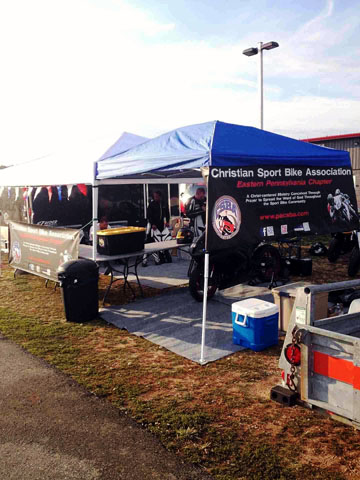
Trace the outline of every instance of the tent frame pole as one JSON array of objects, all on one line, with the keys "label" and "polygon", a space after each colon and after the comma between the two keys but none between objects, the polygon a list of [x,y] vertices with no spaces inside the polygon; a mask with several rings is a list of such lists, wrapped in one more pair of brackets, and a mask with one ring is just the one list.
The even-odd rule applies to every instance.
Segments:
[{"label": "tent frame pole", "polygon": [[29,193],[30,187],[25,187],[26,189],[25,207],[26,209],[26,219],[28,224],[32,223],[31,222],[30,213]]},{"label": "tent frame pole", "polygon": [[[209,263],[208,240],[208,220],[209,214],[208,203],[208,199],[207,197],[206,207],[205,244],[204,272],[204,279],[203,302],[202,327],[201,347],[200,358],[199,363],[203,365],[207,362],[205,362],[205,342],[206,326],[207,312],[208,290],[209,268]],[[208,190],[208,180],[207,183],[207,192]]]},{"label": "tent frame pole", "polygon": [[96,261],[97,249],[97,236],[98,214],[98,198],[99,186],[96,180],[96,176],[97,162],[94,162],[94,178],[92,186],[92,218],[93,234],[92,257],[93,261]]},{"label": "tent frame pole", "polygon": [[205,254],[204,265],[204,286],[203,303],[202,326],[201,348],[200,359],[200,364],[205,364],[205,355],[204,357],[205,349],[205,337],[206,329],[207,307],[207,297],[208,289],[209,267],[209,254],[206,250]]},{"label": "tent frame pole", "polygon": [[209,182],[210,168],[212,164],[212,149],[216,126],[216,122],[214,122],[214,126],[209,153],[209,165],[208,174],[202,176],[205,180],[207,188],[206,214],[205,229],[205,243],[204,274],[204,283],[203,304],[202,327],[201,347],[199,364],[203,365],[206,363],[205,358],[205,340],[206,328],[207,312],[208,290],[209,268],[208,236],[209,212]]},{"label": "tent frame pole", "polygon": [[[32,194],[34,187],[29,187],[29,192],[28,199],[29,203],[28,207],[29,207],[28,213],[29,217],[29,223],[32,224],[33,216],[33,207]],[[36,192],[36,189],[35,190]]]}]

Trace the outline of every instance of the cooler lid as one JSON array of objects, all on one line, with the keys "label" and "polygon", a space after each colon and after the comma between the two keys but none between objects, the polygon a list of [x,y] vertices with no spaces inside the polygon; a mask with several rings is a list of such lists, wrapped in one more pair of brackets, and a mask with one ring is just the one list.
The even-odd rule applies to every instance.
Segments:
[{"label": "cooler lid", "polygon": [[134,227],[129,226],[125,227],[121,227],[112,229],[101,230],[97,231],[97,236],[107,236],[114,235],[127,234],[134,233],[145,232],[145,228],[143,227]]},{"label": "cooler lid", "polygon": [[278,306],[270,302],[265,301],[260,299],[253,298],[249,298],[241,301],[236,302],[232,304],[232,311],[241,315],[245,316],[245,315],[249,316],[253,318],[260,318],[268,316],[275,314],[279,312]]}]

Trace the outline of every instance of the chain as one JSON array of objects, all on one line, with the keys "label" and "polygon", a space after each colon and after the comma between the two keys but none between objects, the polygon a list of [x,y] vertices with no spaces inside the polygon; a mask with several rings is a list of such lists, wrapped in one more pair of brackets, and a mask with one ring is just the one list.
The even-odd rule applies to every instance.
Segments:
[{"label": "chain", "polygon": [[289,363],[291,364],[290,371],[290,375],[289,380],[287,384],[289,389],[292,391],[296,392],[297,390],[297,386],[294,381],[296,371],[295,360],[295,347],[299,347],[298,343],[301,343],[302,333],[303,332],[299,331],[297,326],[295,325],[294,329],[292,331],[292,340],[291,345],[292,347],[291,352],[291,356],[289,359]]},{"label": "chain", "polygon": [[290,375],[289,380],[287,384],[289,389],[294,392],[298,391],[297,390],[297,386],[294,382],[296,368],[293,364],[290,369],[291,374]]}]

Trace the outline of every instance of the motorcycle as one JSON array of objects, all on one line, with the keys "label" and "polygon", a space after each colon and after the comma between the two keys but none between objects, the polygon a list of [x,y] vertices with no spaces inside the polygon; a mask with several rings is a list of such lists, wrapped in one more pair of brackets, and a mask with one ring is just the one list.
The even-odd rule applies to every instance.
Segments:
[{"label": "motorcycle", "polygon": [[[208,290],[207,295],[208,299],[212,298],[218,289],[221,290],[249,280],[263,282],[271,282],[276,280],[279,276],[281,272],[281,257],[278,250],[272,245],[263,243],[256,245],[243,245],[236,249],[226,249],[211,253],[209,260],[209,267]],[[189,280],[189,290],[194,299],[198,301],[202,301],[204,292],[204,266],[205,232],[190,246],[189,252],[192,258],[190,263],[188,272]]]},{"label": "motorcycle", "polygon": [[350,231],[348,232],[340,232],[332,234],[332,238],[329,244],[328,251],[328,258],[329,262],[334,263],[337,261],[341,254],[350,252],[357,244],[357,240],[356,231]]}]

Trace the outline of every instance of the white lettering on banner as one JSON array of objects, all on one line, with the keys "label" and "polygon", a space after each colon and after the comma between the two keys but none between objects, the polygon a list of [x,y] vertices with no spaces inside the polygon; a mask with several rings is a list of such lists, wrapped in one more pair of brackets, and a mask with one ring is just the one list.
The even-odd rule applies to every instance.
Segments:
[{"label": "white lettering on banner", "polygon": [[302,171],[301,169],[289,168],[285,168],[285,176],[300,176],[302,175]]},{"label": "white lettering on banner", "polygon": [[351,169],[347,169],[339,167],[340,168],[331,168],[315,169],[307,168],[306,171],[306,176],[316,176],[347,175],[351,175]]},{"label": "white lettering on banner", "polygon": [[[309,168],[309,167],[302,169],[300,168],[288,167],[273,169],[267,169],[262,167],[258,167],[256,172],[258,177],[266,179],[267,178],[281,177],[282,173],[286,177],[300,177],[304,174],[307,176],[328,176],[351,175],[351,168],[344,168],[340,167],[336,168],[331,167],[327,168]],[[211,170],[211,176],[214,178],[245,178],[254,177],[254,170],[250,170],[242,168],[217,168],[213,167]]]},{"label": "white lettering on banner", "polygon": [[212,168],[211,171],[211,176],[214,178],[240,178],[244,177],[245,178],[254,176],[254,172],[251,170],[246,170],[241,168],[235,169],[228,169],[224,170],[217,168]]},{"label": "white lettering on banner", "polygon": [[41,237],[50,237],[59,238],[67,240],[74,240],[78,234],[78,230],[72,230],[67,232],[61,231],[65,229],[59,229],[52,230],[48,228],[38,228],[32,225],[22,225],[17,223],[15,227],[17,231],[40,236]]},{"label": "white lettering on banner", "polygon": [[273,170],[258,168],[257,171],[258,176],[261,178],[276,177],[281,176],[281,168],[280,168]]}]

